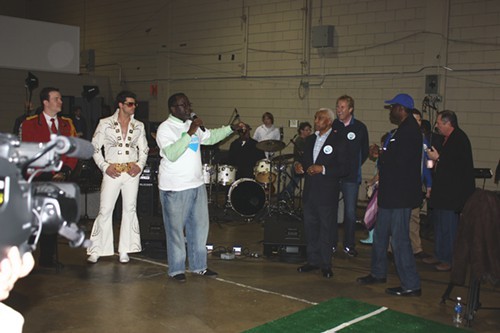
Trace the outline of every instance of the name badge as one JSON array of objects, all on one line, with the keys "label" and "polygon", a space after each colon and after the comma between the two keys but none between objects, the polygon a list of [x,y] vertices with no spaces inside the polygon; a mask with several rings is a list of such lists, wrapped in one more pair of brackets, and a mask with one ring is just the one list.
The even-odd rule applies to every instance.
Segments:
[{"label": "name badge", "polygon": [[332,153],[333,151],[333,147],[330,145],[326,145],[328,146],[323,147],[323,152],[328,155]]},{"label": "name badge", "polygon": [[349,132],[347,135],[348,140],[352,140],[351,141],[355,139],[356,138],[356,134],[353,132]]}]

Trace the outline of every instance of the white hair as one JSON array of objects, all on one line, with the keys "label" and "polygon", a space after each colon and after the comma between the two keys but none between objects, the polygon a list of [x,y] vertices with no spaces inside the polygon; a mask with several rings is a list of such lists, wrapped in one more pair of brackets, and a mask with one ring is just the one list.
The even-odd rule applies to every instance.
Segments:
[{"label": "white hair", "polygon": [[332,122],[335,120],[335,113],[332,109],[323,107],[322,107],[318,110],[321,111],[326,111],[329,117]]}]

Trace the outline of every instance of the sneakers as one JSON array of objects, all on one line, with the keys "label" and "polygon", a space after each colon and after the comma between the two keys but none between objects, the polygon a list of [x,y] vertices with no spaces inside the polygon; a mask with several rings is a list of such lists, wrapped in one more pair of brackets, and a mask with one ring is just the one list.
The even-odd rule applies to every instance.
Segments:
[{"label": "sneakers", "polygon": [[[216,278],[218,275],[219,274],[215,272],[207,268],[207,269],[197,272],[193,272],[193,274],[194,274],[211,278]],[[186,282],[186,276],[184,273],[180,273],[169,277],[174,280],[181,283]]]},{"label": "sneakers", "polygon": [[87,262],[93,264],[97,263],[97,262],[99,258],[100,257],[96,254],[92,254],[87,258]]},{"label": "sneakers", "polygon": [[130,259],[127,253],[120,253],[119,256],[119,262],[123,264],[129,263]]},{"label": "sneakers", "polygon": [[344,251],[349,257],[354,257],[358,256],[358,251],[353,248],[346,247],[345,246]]},{"label": "sneakers", "polygon": [[172,279],[178,282],[182,282],[180,283],[186,282],[186,277],[184,273],[182,273],[172,276],[170,276]]},{"label": "sneakers", "polygon": [[396,287],[392,288],[388,288],[386,289],[386,293],[390,295],[408,297],[414,296],[418,297],[421,296],[422,292],[421,289],[407,290],[405,290],[401,287]]},{"label": "sneakers", "polygon": [[194,273],[203,276],[212,278],[216,278],[218,275],[218,273],[211,270],[207,268],[208,269],[206,269],[202,271],[196,272]]}]

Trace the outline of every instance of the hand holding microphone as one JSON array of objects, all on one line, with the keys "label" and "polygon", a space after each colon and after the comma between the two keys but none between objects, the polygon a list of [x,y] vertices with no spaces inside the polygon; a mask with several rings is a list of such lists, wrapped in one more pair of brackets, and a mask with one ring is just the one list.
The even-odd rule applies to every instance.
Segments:
[{"label": "hand holding microphone", "polygon": [[206,131],[205,127],[203,125],[203,121],[195,114],[197,113],[192,112],[190,115],[190,117],[194,125],[198,127],[204,132]]}]

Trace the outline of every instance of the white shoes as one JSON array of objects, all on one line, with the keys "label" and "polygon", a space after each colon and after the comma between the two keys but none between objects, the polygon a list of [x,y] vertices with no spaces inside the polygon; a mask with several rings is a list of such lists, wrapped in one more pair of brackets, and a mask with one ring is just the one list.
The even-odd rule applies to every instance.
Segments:
[{"label": "white shoes", "polygon": [[97,262],[99,258],[100,257],[96,254],[91,254],[87,259],[88,262],[93,264],[97,263]]},{"label": "white shoes", "polygon": [[119,259],[120,263],[126,264],[127,263],[131,260],[130,259],[127,253],[120,253],[119,255]]},{"label": "white shoes", "polygon": [[[125,264],[129,262],[130,260],[130,259],[127,253],[120,253],[119,256],[119,262]],[[92,254],[87,258],[87,262],[94,264],[98,262],[99,256],[96,254]]]}]

